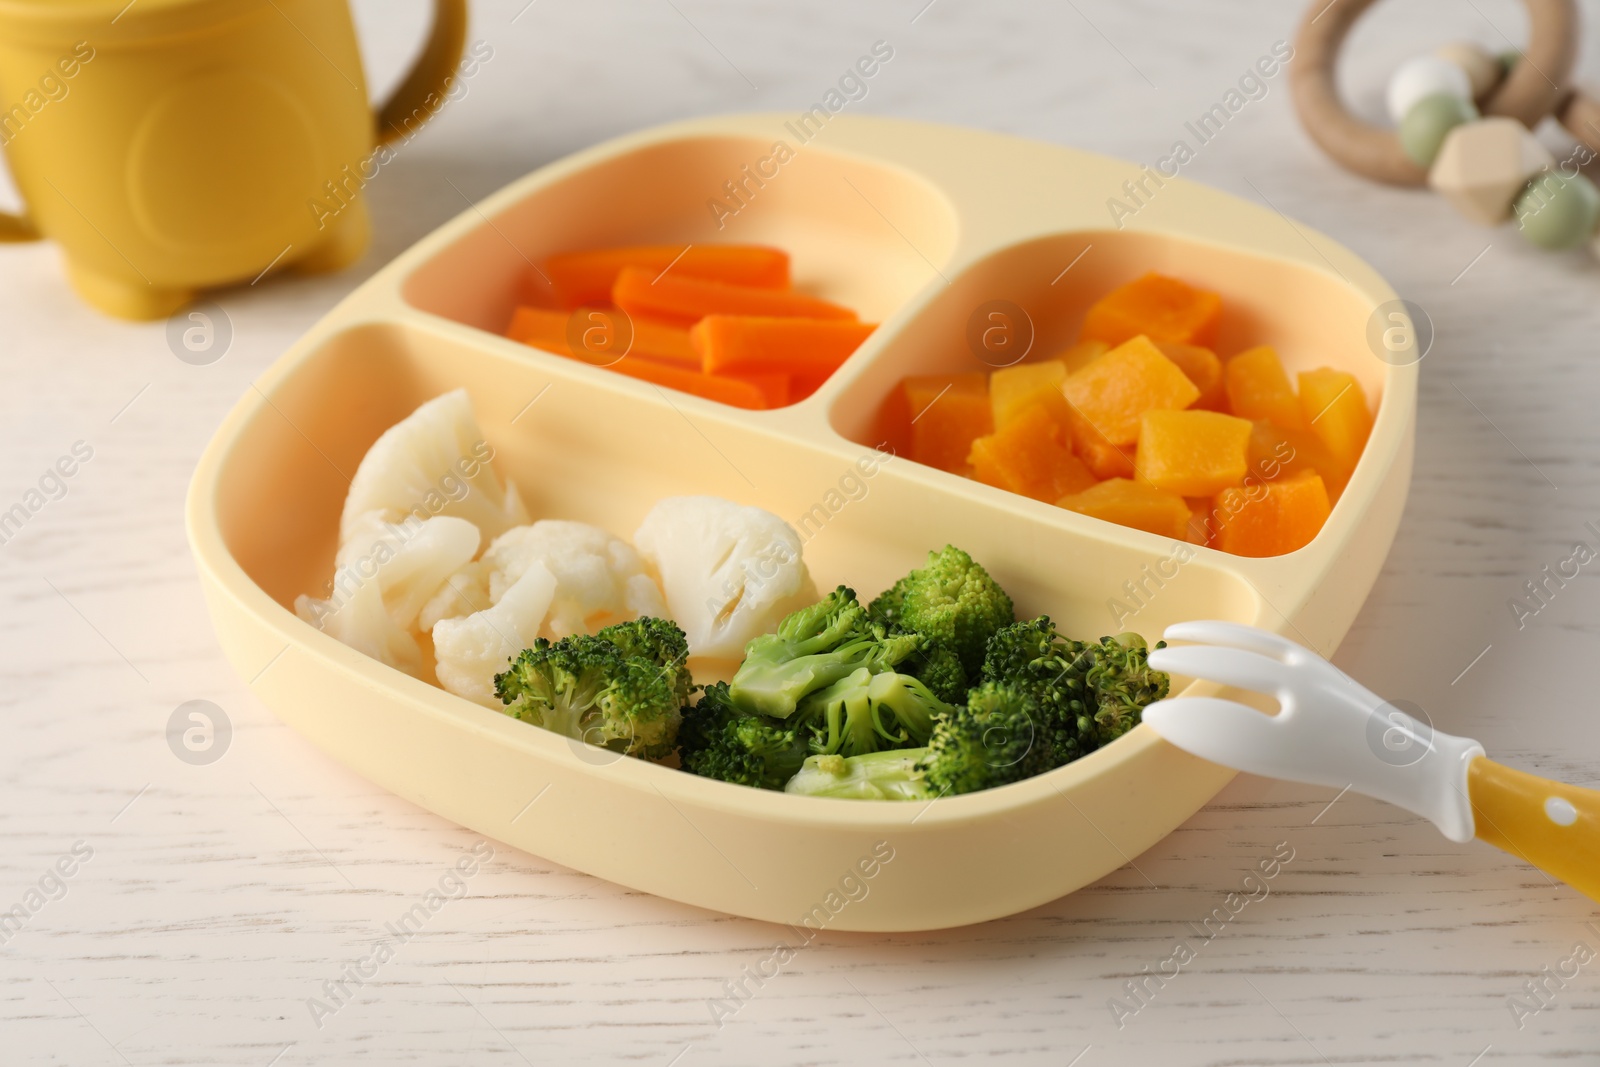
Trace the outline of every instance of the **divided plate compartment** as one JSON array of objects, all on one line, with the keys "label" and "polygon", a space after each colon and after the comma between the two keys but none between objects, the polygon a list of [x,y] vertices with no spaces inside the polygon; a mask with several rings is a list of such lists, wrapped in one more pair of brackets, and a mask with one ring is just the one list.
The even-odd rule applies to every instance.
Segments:
[{"label": "divided plate compartment", "polygon": [[[1143,727],[1065,768],[987,792],[918,803],[823,800],[738,787],[613,754],[512,720],[376,663],[296,618],[292,602],[327,582],[347,480],[376,436],[430,397],[465,386],[501,474],[518,486],[533,516],[590,521],[626,539],[661,496],[708,493],[767,508],[798,528],[819,589],[846,582],[870,597],[946,542],[968,549],[1016,599],[1019,616],[1048,612],[1068,634],[1089,638],[1133,628],[1153,640],[1177,620],[1220,617],[1279,631],[1328,654],[1343,636],[1376,577],[1397,527],[1411,472],[1417,368],[1378,360],[1366,344],[1368,318],[1396,294],[1351,252],[1269,210],[1182,180],[1169,180],[1121,230],[1110,227],[1106,202],[1140,174],[1135,165],[996,134],[891,120],[838,116],[807,144],[777,115],[697,119],[621,138],[544,167],[469,209],[377,273],[284,355],[230,413],[200,460],[187,501],[188,530],[221,646],[237,671],[280,718],[369,780],[484,835],[616,883],[721,912],[817,928],[880,931],[944,928],[1009,915],[1064,895],[1124,865],[1194,814],[1232,774],[1179,751]],[[978,306],[1006,299],[1029,313],[1042,352],[1071,340],[1090,301],[1150,269],[1220,292],[1228,309],[1219,349],[1275,343],[1292,371],[1327,364],[1351,371],[1380,403],[1368,449],[1325,528],[1309,547],[1278,558],[1248,560],[1094,520],[874,450],[885,399],[903,374],[984,369],[965,340]],[[780,411],[741,411],[539,351],[501,337],[530,264],[553,252],[619,243],[769,243],[791,251],[796,285],[883,324],[815,395]],[[783,141],[793,154],[759,185],[745,177]],[[747,192],[736,215],[711,209],[731,180]]]}]

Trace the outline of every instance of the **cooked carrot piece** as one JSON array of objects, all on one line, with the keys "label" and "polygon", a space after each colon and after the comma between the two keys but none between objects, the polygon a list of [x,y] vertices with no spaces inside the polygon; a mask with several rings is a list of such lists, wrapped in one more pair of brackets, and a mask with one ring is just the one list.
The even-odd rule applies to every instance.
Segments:
[{"label": "cooked carrot piece", "polygon": [[[1130,445],[1137,441],[1141,415],[1148,409],[1183,409],[1199,397],[1199,389],[1147,337],[1139,336],[1122,343],[1066,378],[1062,388],[1079,421],[1086,423],[1113,445]],[[1074,427],[1075,443],[1084,437],[1084,427]]]},{"label": "cooked carrot piece", "polygon": [[1293,551],[1310,544],[1330,514],[1330,503],[1322,480],[1316,473],[1306,473],[1282,480],[1223,490],[1214,499],[1214,507],[1210,518],[1214,528],[1212,543],[1216,548],[1239,555],[1256,557],[1273,556]]},{"label": "cooked carrot piece", "polygon": [[560,306],[568,308],[609,301],[612,288],[623,268],[636,267],[650,272],[652,279],[666,270],[683,276],[765,289],[785,289],[789,284],[789,256],[779,249],[752,245],[676,245],[633,246],[575,251],[549,256],[540,267],[543,277],[533,274],[529,289],[550,292]]},{"label": "cooked carrot piece", "polygon": [[1196,289],[1179,280],[1154,273],[1150,273],[1107,294],[1087,310],[1081,337],[1117,345],[1141,333],[1156,341],[1168,341],[1209,347],[1214,340],[1221,309],[1221,298],[1215,293]]},{"label": "cooked carrot piece", "polygon": [[[607,364],[616,358],[612,338],[625,327],[614,321],[615,309],[595,308],[569,312],[520,306],[514,314],[506,336],[523,343],[563,355],[574,355],[593,363]],[[650,320],[629,318],[633,336],[625,353],[682,365],[687,369],[700,369],[700,359],[691,345],[688,331]],[[593,316],[593,322],[581,326],[580,340],[593,335],[597,343],[586,353],[572,351],[571,331],[574,314]]]},{"label": "cooked carrot piece", "polygon": [[914,461],[955,473],[966,473],[968,454],[973,441],[994,431],[987,375],[981,372],[917,376],[903,379],[894,401],[898,411],[892,418],[895,434],[903,443]]},{"label": "cooked carrot piece", "polygon": [[1268,419],[1287,430],[1300,430],[1306,428],[1299,401],[1274,347],[1262,344],[1229,358],[1225,368],[1226,387],[1231,415],[1249,419]]},{"label": "cooked carrot piece", "polygon": [[694,278],[674,272],[659,275],[650,271],[629,267],[621,271],[612,291],[612,302],[635,317],[649,317],[686,326],[691,325],[703,317],[716,314],[769,317],[854,320],[857,316],[850,309],[816,298],[788,291],[756,288]]},{"label": "cooked carrot piece", "polygon": [[[760,410],[785,406],[790,402],[788,378],[782,375],[764,374],[734,375],[708,375],[644,357],[628,356],[603,368],[634,378],[740,408]],[[563,351],[556,353],[583,363],[587,361]]]},{"label": "cooked carrot piece", "polygon": [[1016,493],[1052,503],[1064,496],[1082,491],[1095,484],[1094,476],[1063,442],[1061,426],[1043,404],[1033,404],[1013,416],[993,434],[974,440],[968,457],[978,480]]},{"label": "cooked carrot piece", "polygon": [[1175,342],[1156,341],[1156,347],[1176,364],[1199,390],[1201,395],[1191,406],[1196,409],[1218,411],[1225,411],[1227,407],[1227,396],[1221,360],[1208,348]]},{"label": "cooked carrot piece", "polygon": [[1064,496],[1055,502],[1062,508],[1122,525],[1181,540],[1188,540],[1191,509],[1178,494],[1142,482],[1119,478],[1104,481],[1075,494]]},{"label": "cooked carrot piece", "polygon": [[729,371],[772,371],[821,381],[837,369],[874,330],[876,325],[843,319],[805,319],[723,315],[713,314],[703,318],[689,330],[689,339],[705,373]]}]

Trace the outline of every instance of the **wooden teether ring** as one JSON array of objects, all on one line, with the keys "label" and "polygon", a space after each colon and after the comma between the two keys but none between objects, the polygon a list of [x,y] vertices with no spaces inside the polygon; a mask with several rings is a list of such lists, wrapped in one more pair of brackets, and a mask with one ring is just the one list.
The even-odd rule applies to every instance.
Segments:
[{"label": "wooden teether ring", "polygon": [[[1296,108],[1307,131],[1325,152],[1346,168],[1375,180],[1398,185],[1424,185],[1428,171],[1407,157],[1394,130],[1374,126],[1352,115],[1339,96],[1336,80],[1336,62],[1340,48],[1353,24],[1377,0],[1315,0],[1298,32],[1289,81]],[[1530,38],[1525,53],[1482,105],[1483,114],[1512,117],[1531,128],[1569,98],[1568,80],[1576,58],[1579,33],[1575,0],[1523,0],[1530,19]]]}]

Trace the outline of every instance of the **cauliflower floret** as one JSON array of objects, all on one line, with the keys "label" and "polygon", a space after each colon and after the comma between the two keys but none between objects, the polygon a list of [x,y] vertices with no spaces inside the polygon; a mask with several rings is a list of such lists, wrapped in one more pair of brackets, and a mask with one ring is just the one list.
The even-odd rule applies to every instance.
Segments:
[{"label": "cauliflower floret", "polygon": [[355,521],[353,533],[336,554],[336,589],[338,572],[352,573],[359,577],[375,576],[382,590],[384,602],[397,624],[406,629],[416,628],[420,611],[439,592],[445,581],[476,555],[482,539],[477,528],[465,519],[443,516],[422,520],[410,515],[397,524],[385,520],[382,512],[369,512]]},{"label": "cauliflower floret", "polygon": [[385,607],[379,583],[373,579],[356,584],[348,595],[340,596],[336,587],[335,599],[321,600],[302,595],[295,600],[295,610],[299,617],[355,650],[412,676],[422,678],[423,656],[416,639],[403,627],[396,623]]},{"label": "cauliflower floret", "polygon": [[439,620],[432,629],[438,682],[443,689],[489,708],[504,710],[494,690],[494,676],[506,670],[511,660],[532,644],[556,594],[557,579],[542,563],[533,562],[493,607],[459,618]]},{"label": "cauliflower floret", "polygon": [[738,658],[751,638],[771,631],[786,614],[817,599],[803,559],[799,537],[787,523],[767,511],[708,496],[664,498],[646,515],[633,540],[638,552],[658,575],[672,619],[686,632],[691,655],[728,659]]},{"label": "cauliflower floret", "polygon": [[336,639],[410,675],[422,677],[422,655],[412,632],[422,606],[433,596],[443,582],[477,552],[481,536],[472,524],[460,518],[440,517],[389,524],[377,513],[369,513],[355,524],[355,535],[339,550],[330,597],[324,600],[302,595],[295,602],[296,614]]},{"label": "cauliflower floret", "polygon": [[631,546],[600,528],[577,521],[545,520],[506,531],[489,546],[481,561],[487,573],[489,601],[494,604],[535,563],[543,563],[556,577],[557,589],[543,635],[558,639],[577,633],[592,633],[606,625],[643,616],[666,617],[668,608],[638,554]]},{"label": "cauliflower floret", "polygon": [[421,610],[418,620],[418,629],[430,632],[436,623],[444,619],[459,618],[490,607],[493,603],[489,594],[488,571],[481,560],[465,564],[446,579],[435,594]]},{"label": "cauliflower floret", "polygon": [[385,521],[398,522],[410,513],[420,520],[436,515],[456,516],[474,523],[488,540],[530,519],[514,486],[504,487],[490,463],[494,455],[476,423],[465,389],[437,396],[383,433],[367,452],[353,477],[341,518],[341,546],[357,535],[368,513],[378,512]]}]

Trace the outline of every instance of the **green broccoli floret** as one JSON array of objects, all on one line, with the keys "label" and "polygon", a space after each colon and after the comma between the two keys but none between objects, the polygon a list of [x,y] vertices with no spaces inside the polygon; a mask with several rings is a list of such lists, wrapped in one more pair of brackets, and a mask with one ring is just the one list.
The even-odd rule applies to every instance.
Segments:
[{"label": "green broccoli floret", "polygon": [[757,788],[780,789],[800,769],[808,750],[808,734],[801,726],[742,711],[731,702],[727,683],[718,683],[706,689],[697,704],[684,710],[682,726],[678,735],[682,768],[698,775]]},{"label": "green broccoli floret", "polygon": [[923,799],[932,796],[917,765],[925,750],[921,749],[899,749],[873,752],[851,757],[834,754],[815,755],[806,759],[802,768],[787,783],[785,791],[793,794],[850,799],[883,800]]},{"label": "green broccoli floret", "polygon": [[868,608],[869,618],[889,631],[902,630],[901,617],[903,606],[905,586],[910,575],[902,578],[872,601]]},{"label": "green broccoli floret", "polygon": [[952,648],[942,642],[930,642],[912,654],[897,667],[901,672],[913,675],[923,682],[938,699],[948,704],[960,704],[966,700],[969,687],[969,677],[959,658]]},{"label": "green broccoli floret", "polygon": [[646,655],[631,655],[623,648],[631,646],[629,637],[620,645],[601,635],[575,635],[553,643],[541,637],[513,661],[508,670],[495,676],[496,692],[510,716],[569,737],[642,758],[661,758],[673,751],[681,718],[680,692],[687,683],[687,674]]},{"label": "green broccoli floret", "polygon": [[937,699],[921,681],[909,675],[859,668],[846,677],[806,697],[800,707],[800,719],[809,727],[811,750],[816,753],[854,756],[874,751],[927,743],[936,719],[950,712],[950,707]]},{"label": "green broccoli floret", "polygon": [[747,644],[745,658],[728,686],[731,699],[743,710],[779,718],[791,716],[805,697],[863,668],[873,672],[889,670],[920,646],[921,640],[910,634],[891,635],[871,623],[852,589],[841,586],[817,603],[792,613],[781,621],[775,633],[757,637]]},{"label": "green broccoli floret", "polygon": [[951,545],[930,554],[924,567],[911,572],[874,601],[870,611],[876,622],[920,635],[931,644],[943,643],[955,652],[969,678],[979,674],[988,640],[998,629],[1014,621],[1013,601],[971,556]]},{"label": "green broccoli floret", "polygon": [[668,673],[681,706],[687,704],[694,688],[687,664],[689,652],[685,633],[674,621],[648,616],[602,628],[595,636],[614,645],[626,656],[647,659]]},{"label": "green broccoli floret", "polygon": [[1044,714],[1037,699],[1027,688],[1000,682],[988,682],[971,690],[967,702],[936,723],[919,767],[932,793],[939,796],[973,792],[1021,780],[1058,766],[1044,736]]},{"label": "green broccoli floret", "polygon": [[1003,628],[990,641],[981,676],[987,681],[1004,681],[1029,690],[1042,707],[1042,734],[1058,766],[1076,759],[1137,726],[1142,708],[1165,695],[1170,684],[1167,675],[1148,667],[1148,651],[1142,638],[1135,634],[1103,638],[1098,642],[1082,642],[1061,637],[1047,615]]},{"label": "green broccoli floret", "polygon": [[[1086,679],[1095,692],[1098,706],[1094,716],[1098,743],[1104,745],[1139,725],[1143,708],[1166,697],[1170,690],[1170,675],[1148,666],[1149,649],[1143,637],[1135,633],[1126,633],[1103,639],[1084,653],[1092,661],[1086,672]],[[1155,647],[1164,647],[1165,641]]]}]

